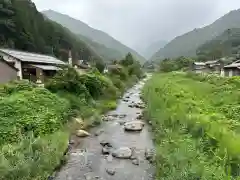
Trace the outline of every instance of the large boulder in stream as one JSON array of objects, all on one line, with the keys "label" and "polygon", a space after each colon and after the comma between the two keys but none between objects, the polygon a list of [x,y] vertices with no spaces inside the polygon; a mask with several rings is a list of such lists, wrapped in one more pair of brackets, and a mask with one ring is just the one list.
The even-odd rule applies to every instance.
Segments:
[{"label": "large boulder in stream", "polygon": [[86,132],[88,131],[82,130],[77,130],[76,132],[76,136],[79,137],[85,137],[90,136],[90,133]]},{"label": "large boulder in stream", "polygon": [[124,124],[124,127],[125,131],[142,131],[143,128],[145,124],[141,121],[130,121],[132,122],[128,122]]},{"label": "large boulder in stream", "polygon": [[132,155],[132,150],[128,147],[123,147],[116,149],[112,152],[112,156],[116,158],[123,159],[130,159]]}]

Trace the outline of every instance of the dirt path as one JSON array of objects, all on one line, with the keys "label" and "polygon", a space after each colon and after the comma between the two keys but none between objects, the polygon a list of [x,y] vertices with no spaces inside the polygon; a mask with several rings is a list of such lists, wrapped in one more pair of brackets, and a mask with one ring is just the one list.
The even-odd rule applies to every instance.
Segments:
[{"label": "dirt path", "polygon": [[[81,140],[81,143],[78,147],[71,150],[69,160],[67,163],[56,176],[55,180],[92,180],[96,179],[103,180],[154,180],[154,168],[145,157],[145,153],[146,149],[153,149],[153,143],[148,125],[145,125],[141,132],[126,132],[123,127],[124,122],[128,122],[134,120],[142,113],[142,109],[129,107],[129,104],[141,102],[139,94],[144,83],[141,82],[132,88],[125,94],[123,99],[120,101],[117,109],[109,113],[110,120],[104,123],[99,127],[91,130],[91,136]],[[103,155],[102,150],[103,146],[99,143],[104,141],[103,140],[110,143],[113,148],[116,149],[122,147],[135,148],[134,153],[137,158],[137,162],[134,163],[131,159],[118,159],[111,156],[113,155]],[[96,131],[99,134],[95,135]]]}]

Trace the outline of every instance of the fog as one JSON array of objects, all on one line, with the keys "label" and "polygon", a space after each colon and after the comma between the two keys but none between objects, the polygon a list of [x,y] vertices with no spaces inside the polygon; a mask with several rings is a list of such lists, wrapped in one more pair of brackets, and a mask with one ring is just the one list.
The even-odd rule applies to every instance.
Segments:
[{"label": "fog", "polygon": [[240,8],[240,0],[160,0],[66,0],[34,0],[39,11],[50,9],[66,14],[82,21],[97,29],[103,30],[121,42],[141,52],[145,48],[149,46],[150,44],[159,40],[166,40],[168,41],[179,35],[191,30],[211,23],[218,18],[227,13],[231,10]]}]

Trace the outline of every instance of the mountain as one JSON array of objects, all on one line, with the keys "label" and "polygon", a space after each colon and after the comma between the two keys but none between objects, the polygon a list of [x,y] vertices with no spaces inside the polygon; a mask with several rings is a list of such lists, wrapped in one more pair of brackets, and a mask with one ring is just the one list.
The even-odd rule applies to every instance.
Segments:
[{"label": "mountain", "polygon": [[[115,50],[112,54],[116,54],[116,59],[119,59],[119,53],[121,54],[121,58],[123,58],[126,54],[130,52],[131,53],[141,62],[145,61],[145,59],[135,51],[128,47],[124,45],[106,33],[102,31],[92,28],[86,24],[80,21],[66,15],[56,12],[52,10],[48,10],[42,12],[45,16],[54,21],[69,29],[72,32],[76,34],[81,35],[86,37],[93,42],[97,42],[99,44],[103,45],[110,50],[112,49]],[[96,48],[95,51],[97,51]]]},{"label": "mountain", "polygon": [[146,48],[145,49],[142,54],[144,55],[144,57],[148,59],[152,57],[159,49],[164,47],[167,43],[167,41],[161,40],[156,42],[155,42],[150,45]]},{"label": "mountain", "polygon": [[37,10],[34,3],[29,0],[10,0],[6,1],[0,1],[0,46],[5,47],[13,48],[26,51],[35,52],[53,55],[67,62],[68,56],[68,52],[71,48],[74,58],[78,58],[92,60],[101,60],[101,57],[89,48],[87,44],[80,40],[73,34],[67,29],[58,24],[47,19],[39,12]]},{"label": "mountain", "polygon": [[233,29],[228,29],[218,36],[211,40],[206,42],[197,49],[197,53],[198,57],[202,60],[206,60],[219,58],[229,56],[238,56],[240,52],[240,28],[231,28]]},{"label": "mountain", "polygon": [[224,32],[226,30],[230,28],[239,28],[240,26],[240,10],[234,10],[225,15],[210,25],[207,26],[202,28],[196,29],[187,33],[177,37],[167,44],[164,48],[160,49],[157,53],[155,53],[151,59],[154,60],[168,58],[174,58],[180,56],[196,56],[196,49],[207,41],[212,39]]},{"label": "mountain", "polygon": [[119,60],[123,58],[123,54],[118,51],[114,49],[106,47],[105,45],[98,43],[84,36],[80,35],[78,35],[78,39],[79,38],[83,41],[95,52],[103,59],[106,61],[104,62],[111,62],[113,60]]}]

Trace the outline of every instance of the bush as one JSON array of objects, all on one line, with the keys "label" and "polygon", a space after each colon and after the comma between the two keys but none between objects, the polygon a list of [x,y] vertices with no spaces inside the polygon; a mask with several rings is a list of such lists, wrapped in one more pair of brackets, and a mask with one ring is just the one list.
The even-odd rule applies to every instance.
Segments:
[{"label": "bush", "polygon": [[49,175],[54,171],[55,167],[59,166],[63,157],[64,153],[67,149],[68,145],[69,134],[63,131],[57,131],[52,134],[36,138],[32,135],[27,136],[22,139],[19,143],[15,144],[6,144],[0,148],[0,180],[40,180],[47,179]]},{"label": "bush", "polygon": [[68,92],[77,96],[84,95],[86,99],[90,99],[90,95],[87,89],[83,83],[82,81],[83,81],[79,74],[77,72],[74,68],[67,68],[63,70],[58,72],[58,74],[45,85],[45,88],[49,89],[51,92],[56,93],[59,91],[63,91]]},{"label": "bush", "polygon": [[10,96],[7,96],[0,99],[0,145],[4,143],[12,142],[16,142],[21,140],[21,136],[33,132],[36,137],[40,135],[54,132],[60,128],[66,121],[69,114],[69,103],[64,99],[62,99],[51,93],[47,90],[42,88],[36,88],[30,91],[22,91],[18,93],[15,93]]},{"label": "bush", "polygon": [[32,83],[28,81],[22,80],[24,81],[15,81],[5,84],[1,85],[0,88],[0,96],[4,96],[13,94],[14,93],[18,93],[19,91],[28,90],[32,90],[37,87],[36,84]]}]

